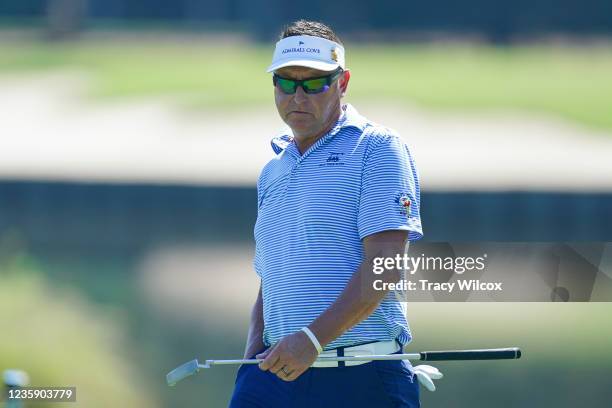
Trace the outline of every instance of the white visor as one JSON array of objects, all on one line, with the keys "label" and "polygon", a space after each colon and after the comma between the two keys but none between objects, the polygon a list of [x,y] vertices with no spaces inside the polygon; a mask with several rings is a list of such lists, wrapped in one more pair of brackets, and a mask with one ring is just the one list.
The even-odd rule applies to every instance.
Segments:
[{"label": "white visor", "polygon": [[301,35],[303,36],[293,36],[285,38],[277,42],[273,57],[272,64],[268,67],[267,72],[271,72],[284,67],[291,66],[299,66],[308,67],[323,71],[333,71],[339,67],[345,69],[345,61],[344,48],[338,43],[320,37]]}]

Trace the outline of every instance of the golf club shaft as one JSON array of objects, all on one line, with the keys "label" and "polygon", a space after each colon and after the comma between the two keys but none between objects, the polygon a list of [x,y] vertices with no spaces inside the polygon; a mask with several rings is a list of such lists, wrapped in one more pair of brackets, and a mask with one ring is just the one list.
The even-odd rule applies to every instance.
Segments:
[{"label": "golf club shaft", "polygon": [[[421,356],[417,353],[410,354],[403,354],[381,355],[353,356],[333,357],[334,356],[326,357],[320,357],[315,361],[320,362],[356,361],[388,360],[402,360],[406,359],[411,360],[418,360]],[[214,365],[250,364],[258,364],[265,359],[240,359],[238,360],[207,360],[207,364]]]},{"label": "golf club shaft", "polygon": [[[404,360],[437,361],[470,360],[516,359],[521,357],[520,349],[516,348],[505,348],[503,349],[461,350],[447,351],[433,351],[416,353],[379,355],[349,356],[337,357],[339,356],[319,357],[316,361],[321,362],[357,361]],[[234,360],[207,360],[206,365],[229,365],[252,364],[259,364],[264,359],[236,359]],[[204,368],[205,365],[199,365]]]}]

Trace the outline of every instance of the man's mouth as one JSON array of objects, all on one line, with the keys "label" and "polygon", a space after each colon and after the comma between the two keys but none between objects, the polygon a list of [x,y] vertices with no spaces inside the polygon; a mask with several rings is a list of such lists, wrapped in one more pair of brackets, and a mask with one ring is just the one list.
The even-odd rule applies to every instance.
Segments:
[{"label": "man's mouth", "polygon": [[302,115],[309,114],[309,112],[296,110],[292,110],[294,111],[290,111],[289,114],[295,114]]}]

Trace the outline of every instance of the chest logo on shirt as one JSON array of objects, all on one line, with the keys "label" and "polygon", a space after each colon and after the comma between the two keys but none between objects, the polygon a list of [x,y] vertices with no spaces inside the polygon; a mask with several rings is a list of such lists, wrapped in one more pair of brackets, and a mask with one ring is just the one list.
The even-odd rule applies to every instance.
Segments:
[{"label": "chest logo on shirt", "polygon": [[406,193],[401,192],[396,195],[394,202],[398,205],[400,214],[405,216],[410,217],[410,208],[412,204],[408,194]]},{"label": "chest logo on shirt", "polygon": [[320,166],[327,166],[344,165],[344,161],[343,163],[342,160],[344,153],[340,152],[330,152],[325,162],[321,163]]}]

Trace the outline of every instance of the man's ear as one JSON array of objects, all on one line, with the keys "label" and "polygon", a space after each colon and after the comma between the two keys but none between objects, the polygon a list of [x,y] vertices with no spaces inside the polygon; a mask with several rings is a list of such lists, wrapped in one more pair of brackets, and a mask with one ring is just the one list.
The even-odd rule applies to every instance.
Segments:
[{"label": "man's ear", "polygon": [[350,78],[350,72],[349,70],[345,70],[339,81],[340,88],[342,97],[346,94]]}]

